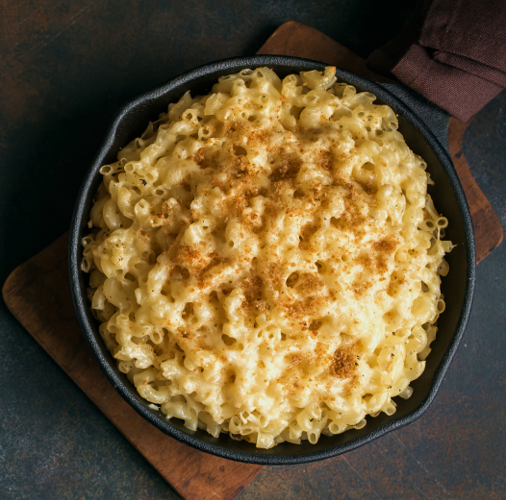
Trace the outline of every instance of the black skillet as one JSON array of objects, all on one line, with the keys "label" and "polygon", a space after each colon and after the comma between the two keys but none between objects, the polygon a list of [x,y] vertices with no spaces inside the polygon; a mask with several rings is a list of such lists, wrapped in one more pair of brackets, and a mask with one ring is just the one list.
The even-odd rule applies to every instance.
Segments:
[{"label": "black skillet", "polygon": [[82,253],[81,240],[89,231],[86,225],[93,198],[102,179],[98,171],[101,165],[115,161],[118,150],[143,132],[148,122],[156,120],[159,113],[166,110],[169,103],[177,101],[188,89],[195,95],[207,94],[219,76],[237,72],[245,68],[267,66],[283,77],[291,73],[316,69],[323,70],[325,65],[319,62],[293,57],[277,56],[254,56],[219,61],[195,69],[137,98],[122,109],[115,120],[83,183],[77,200],[72,222],[69,250],[71,289],[78,319],[87,340],[104,373],[119,393],[139,414],[168,435],[202,451],[232,460],[269,465],[298,464],[326,459],[349,451],[416,420],[431,406],[464,332],[471,308],[475,278],[475,249],[471,217],[464,193],[450,157],[447,140],[448,114],[408,88],[398,84],[379,84],[337,68],[338,81],[344,81],[356,87],[358,91],[367,91],[377,95],[377,102],[388,104],[399,117],[399,129],[410,148],[425,159],[435,185],[429,189],[437,207],[450,221],[446,237],[458,245],[447,257],[451,271],[443,281],[442,290],[448,307],[438,320],[439,331],[422,376],[410,384],[415,391],[409,400],[396,398],[397,412],[391,417],[382,414],[376,418],[368,417],[366,426],[360,430],[353,430],[331,437],[322,436],[315,446],[306,441],[299,445],[284,443],[272,449],[262,450],[244,441],[235,441],[225,435],[215,439],[202,430],[193,432],[185,428],[182,421],[175,419],[168,421],[156,411],[150,409],[124,374],[118,371],[115,361],[107,350],[98,332],[98,324],[92,315],[86,293],[88,277],[80,268]]}]

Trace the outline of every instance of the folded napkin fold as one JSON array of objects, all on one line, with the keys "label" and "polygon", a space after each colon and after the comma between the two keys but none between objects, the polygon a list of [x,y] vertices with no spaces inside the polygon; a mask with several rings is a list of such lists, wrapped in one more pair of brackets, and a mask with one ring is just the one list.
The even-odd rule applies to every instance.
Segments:
[{"label": "folded napkin fold", "polygon": [[398,34],[385,45],[373,52],[367,60],[369,68],[381,74],[395,77],[432,101],[460,120],[467,121],[506,86],[506,0],[426,0],[418,3],[413,15]]}]

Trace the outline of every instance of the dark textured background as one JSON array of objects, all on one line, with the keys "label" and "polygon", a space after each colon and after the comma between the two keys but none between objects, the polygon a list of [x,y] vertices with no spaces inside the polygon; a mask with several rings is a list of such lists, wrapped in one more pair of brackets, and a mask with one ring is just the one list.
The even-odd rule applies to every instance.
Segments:
[{"label": "dark textured background", "polygon": [[[398,31],[414,6],[407,0],[380,2],[373,0],[209,1],[54,0],[0,0],[0,283],[18,265],[42,249],[68,229],[74,200],[81,180],[115,112],[122,103],[192,67],[224,57],[253,54],[279,25],[291,19],[313,26],[364,57]],[[265,468],[241,496],[242,500],[264,499],[363,498],[398,499],[506,499],[504,467],[506,400],[506,312],[506,245],[502,245],[478,267],[476,297],[470,324],[433,408],[414,424],[344,456],[329,461],[306,466]],[[176,494],[11,316],[0,301],[0,499],[142,499],[179,498]],[[464,152],[474,176],[506,225],[506,94],[502,94],[481,111],[464,136]],[[367,450],[371,448],[384,459],[372,461]]]}]

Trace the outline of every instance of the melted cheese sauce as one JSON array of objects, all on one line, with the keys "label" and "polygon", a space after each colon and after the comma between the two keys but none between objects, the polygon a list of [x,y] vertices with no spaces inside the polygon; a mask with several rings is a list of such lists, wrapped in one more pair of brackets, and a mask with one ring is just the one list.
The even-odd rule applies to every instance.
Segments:
[{"label": "melted cheese sauce", "polygon": [[335,81],[335,68],[292,75],[281,81],[272,70],[261,68],[222,77],[207,96],[192,98],[188,93],[119,154],[117,163],[101,167],[104,180],[90,215],[91,234],[84,239],[83,269],[91,273],[89,294],[106,345],[145,400],[169,418],[182,418],[189,429],[201,427],[217,438],[221,431],[267,449],[283,441],[298,443],[304,438],[315,444],[322,433],[330,435],[365,426],[365,416],[395,412],[394,396],[411,396],[410,381],[421,375],[436,332],[435,322],[445,306],[440,293],[440,275],[449,272],[443,257],[452,244],[442,239],[448,221],[437,213],[427,192],[428,176],[425,162],[411,151],[397,130],[397,120],[390,107],[374,104],[375,96]]}]

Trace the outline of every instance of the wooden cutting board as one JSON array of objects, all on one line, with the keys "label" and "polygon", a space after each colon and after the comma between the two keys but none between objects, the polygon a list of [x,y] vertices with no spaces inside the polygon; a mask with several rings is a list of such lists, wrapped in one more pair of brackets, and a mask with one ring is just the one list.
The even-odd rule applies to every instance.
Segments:
[{"label": "wooden cutting board", "polygon": [[[94,359],[77,323],[70,292],[67,255],[68,232],[46,249],[13,271],[3,286],[3,295],[6,303],[13,314],[35,339],[78,385],[133,445],[177,491],[184,498],[189,500],[234,499],[257,475],[262,466],[235,463],[197,451],[167,436],[139,416],[119,395],[105,377]],[[364,60],[318,31],[293,21],[282,25],[257,53],[291,55],[314,59],[349,70],[377,81],[390,81],[366,69]],[[478,262],[502,241],[502,227],[490,204],[472,177],[462,152],[462,136],[467,125],[452,119],[449,132],[450,150],[469,202],[475,229]]]}]

